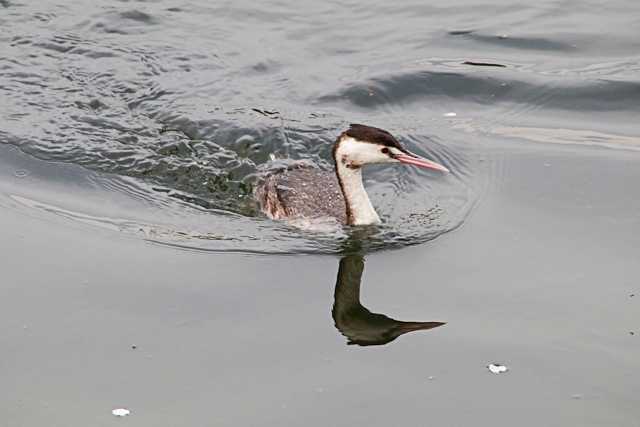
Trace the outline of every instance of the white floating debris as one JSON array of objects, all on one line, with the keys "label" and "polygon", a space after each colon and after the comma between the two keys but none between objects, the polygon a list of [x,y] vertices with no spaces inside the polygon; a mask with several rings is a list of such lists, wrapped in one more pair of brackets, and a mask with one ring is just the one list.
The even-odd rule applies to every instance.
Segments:
[{"label": "white floating debris", "polygon": [[121,417],[128,416],[131,412],[131,411],[125,408],[118,408],[112,410],[112,414],[115,416]]},{"label": "white floating debris", "polygon": [[444,114],[444,117],[456,117],[457,115],[457,113],[453,112],[449,112]]},{"label": "white floating debris", "polygon": [[486,367],[490,370],[489,371],[495,374],[498,374],[503,373],[508,371],[508,369],[505,365],[491,363]]}]

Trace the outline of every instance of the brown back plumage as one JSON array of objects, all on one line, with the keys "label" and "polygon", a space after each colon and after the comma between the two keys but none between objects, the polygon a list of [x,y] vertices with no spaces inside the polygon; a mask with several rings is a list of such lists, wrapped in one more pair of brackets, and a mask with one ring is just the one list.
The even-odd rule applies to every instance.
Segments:
[{"label": "brown back plumage", "polygon": [[255,195],[262,211],[266,213],[271,219],[313,218],[332,217],[342,224],[346,224],[346,208],[343,195],[334,172],[322,170],[307,166],[297,166],[265,176],[264,180],[256,189]]}]

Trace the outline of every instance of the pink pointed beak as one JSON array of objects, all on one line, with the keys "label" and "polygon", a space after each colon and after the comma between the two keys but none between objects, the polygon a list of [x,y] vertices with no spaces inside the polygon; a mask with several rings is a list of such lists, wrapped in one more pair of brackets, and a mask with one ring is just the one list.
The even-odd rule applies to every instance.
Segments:
[{"label": "pink pointed beak", "polygon": [[414,165],[420,167],[432,169],[447,173],[450,171],[447,168],[437,163],[422,157],[416,155],[412,153],[410,154],[399,154],[395,155],[395,159],[403,163],[408,164]]}]

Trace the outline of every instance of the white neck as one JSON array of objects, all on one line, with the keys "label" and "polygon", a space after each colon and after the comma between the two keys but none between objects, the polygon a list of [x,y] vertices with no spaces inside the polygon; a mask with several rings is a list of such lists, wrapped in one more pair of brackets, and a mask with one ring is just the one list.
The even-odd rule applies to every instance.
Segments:
[{"label": "white neck", "polygon": [[364,225],[377,224],[381,222],[379,217],[372,205],[367,193],[363,185],[361,169],[360,167],[353,169],[338,161],[336,164],[336,172],[340,181],[347,208],[347,212],[348,216],[347,220],[350,225]]}]

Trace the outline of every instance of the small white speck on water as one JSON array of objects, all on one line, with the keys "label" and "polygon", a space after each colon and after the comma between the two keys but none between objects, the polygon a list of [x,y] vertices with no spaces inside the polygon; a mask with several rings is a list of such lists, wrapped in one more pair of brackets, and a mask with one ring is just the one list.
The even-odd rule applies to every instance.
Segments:
[{"label": "small white speck on water", "polygon": [[551,167],[551,163],[544,163],[544,167]]},{"label": "small white speck on water", "polygon": [[429,376],[427,379],[431,381],[435,379],[435,377],[433,376]]},{"label": "small white speck on water", "polygon": [[112,414],[115,416],[120,417],[124,417],[130,415],[131,411],[125,408],[117,408],[112,410]]},{"label": "small white speck on water", "polygon": [[490,363],[487,367],[491,373],[497,374],[504,373],[508,371],[508,367],[504,365],[495,363]]},{"label": "small white speck on water", "polygon": [[457,115],[457,113],[453,112],[449,112],[444,114],[444,117],[456,117]]},{"label": "small white speck on water", "polygon": [[14,171],[14,176],[18,178],[24,178],[29,175],[29,172],[26,170],[21,169]]}]

